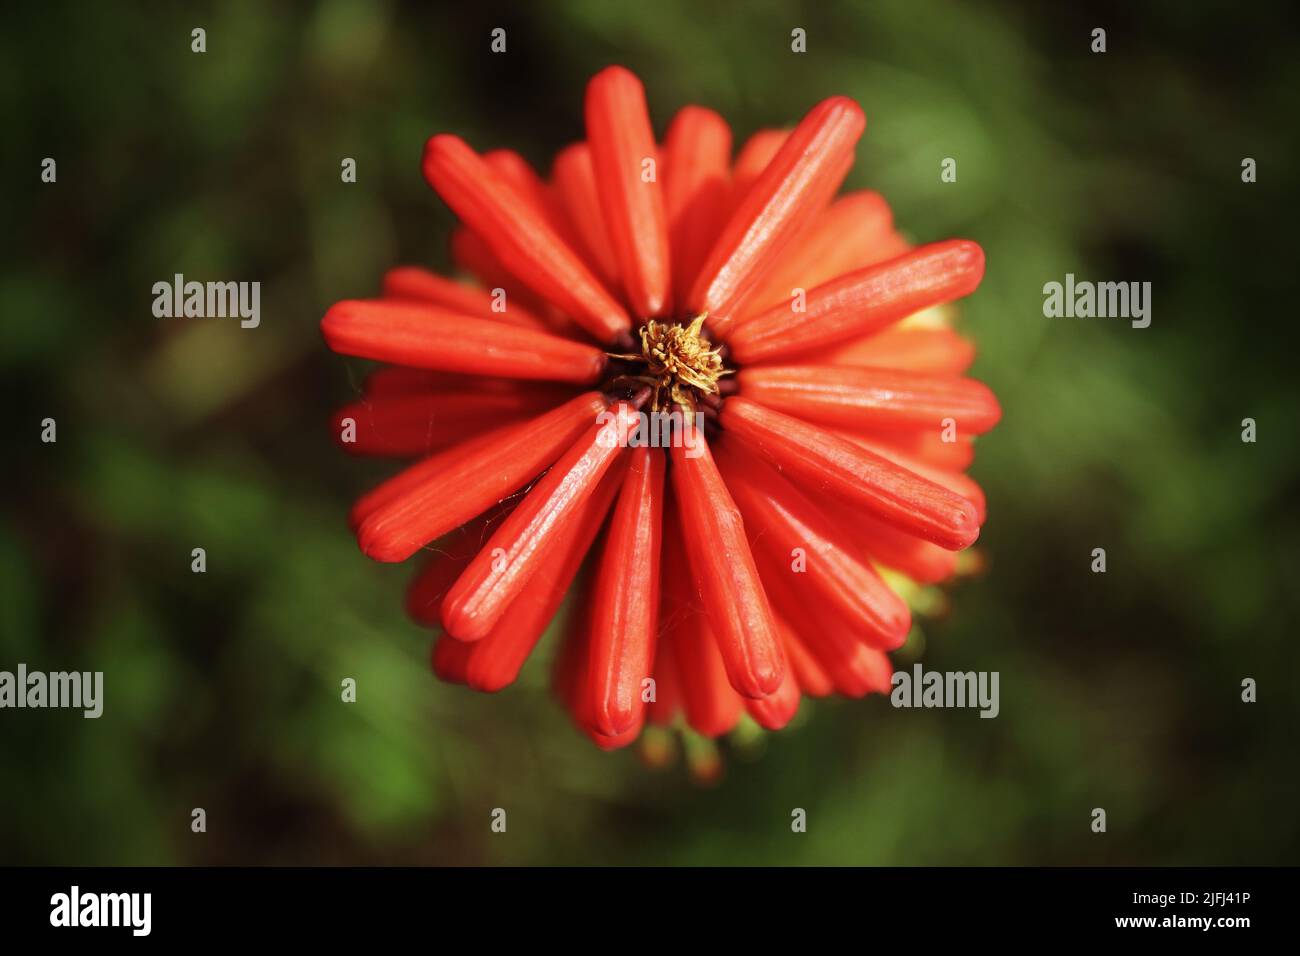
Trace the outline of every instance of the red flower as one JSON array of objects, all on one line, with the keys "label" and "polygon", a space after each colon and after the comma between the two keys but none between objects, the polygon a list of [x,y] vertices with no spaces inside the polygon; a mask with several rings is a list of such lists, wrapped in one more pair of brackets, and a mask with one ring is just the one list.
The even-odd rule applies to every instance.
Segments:
[{"label": "red flower", "polygon": [[575,601],[555,664],[554,687],[578,725],[604,748],[624,746],[650,725],[684,723],[705,738],[729,732],[745,713],[765,729],[785,726],[803,697],[889,690],[889,652],[901,646],[912,626],[909,605],[883,577],[931,584],[954,574],[957,552],[974,543],[984,516],[984,495],[967,475],[972,437],[994,426],[1001,410],[988,388],[962,375],[974,353],[935,307],[973,292],[983,276],[983,253],[973,241],[953,240],[912,248],[895,232],[886,202],[870,191],[835,198],[866,122],[855,102],[835,96],[817,105],[792,132],[758,132],[731,163],[731,132],[716,112],[686,106],[656,143],[639,80],[613,66],[592,79],[585,98],[588,139],[559,153],[548,183],[509,150],[478,155],[458,137],[436,134],[425,147],[424,176],[464,223],[452,238],[453,258],[482,284],[477,288],[405,266],[386,275],[382,299],[338,302],[321,323],[333,351],[386,363],[334,420],[344,447],[355,453],[421,459],[359,499],[350,516],[363,552],[380,561],[402,561],[438,542],[408,592],[409,613],[422,624],[441,628],[432,661],[440,678],[495,692],[513,682],[590,556],[589,582]]}]

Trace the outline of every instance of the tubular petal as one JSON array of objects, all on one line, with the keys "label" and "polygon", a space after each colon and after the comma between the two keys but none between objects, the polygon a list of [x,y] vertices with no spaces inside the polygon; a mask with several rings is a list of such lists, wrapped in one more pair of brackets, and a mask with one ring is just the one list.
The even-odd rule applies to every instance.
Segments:
[{"label": "tubular petal", "polygon": [[762,129],[750,136],[741,147],[733,167],[727,209],[728,218],[740,204],[790,136],[792,131],[788,129]]},{"label": "tubular petal", "polygon": [[972,478],[960,472],[937,467],[886,444],[866,437],[855,435],[844,435],[869,451],[879,455],[912,472],[930,480],[969,500],[976,507],[979,523],[983,524],[986,517],[986,499],[982,489]]},{"label": "tubular petal", "polygon": [[616,463],[604,477],[575,520],[557,531],[553,554],[529,580],[497,625],[482,640],[472,643],[466,678],[469,687],[484,692],[497,692],[515,681],[523,665],[559,609],[621,486],[623,473],[620,463]]},{"label": "tubular petal", "polygon": [[712,330],[722,336],[747,295],[755,290],[791,239],[810,218],[818,213],[838,188],[851,163],[855,146],[865,126],[865,118],[857,104],[845,97],[832,97],[815,106],[794,130],[735,209],[702,267],[688,303],[693,314],[707,313]]},{"label": "tubular petal", "polygon": [[422,547],[508,497],[558,458],[607,406],[601,394],[590,391],[529,422],[507,426],[437,454],[401,472],[358,500],[351,515],[362,551],[378,561],[402,561]]},{"label": "tubular petal", "polygon": [[746,699],[744,703],[748,713],[760,726],[767,730],[774,731],[784,728],[797,713],[801,697],[797,680],[791,668],[787,668],[783,681],[777,691],[765,698],[757,699]]},{"label": "tubular petal", "polygon": [[789,299],[758,314],[735,329],[728,340],[735,360],[744,363],[756,363],[791,356],[872,334],[913,313],[973,293],[984,273],[984,255],[978,244],[965,240],[950,240],[920,247],[891,260],[858,270],[808,291],[802,312],[795,309],[796,303]]},{"label": "tubular petal", "polygon": [[406,611],[416,623],[426,627],[435,628],[440,626],[440,604],[446,592],[484,542],[490,522],[500,518],[498,513],[489,513],[477,518],[451,533],[440,544],[439,548],[412,579],[406,592]]},{"label": "tubular petal", "polygon": [[[646,161],[657,165],[656,145],[642,85],[638,78],[623,67],[611,66],[596,74],[587,86],[585,112],[588,142],[610,242],[614,248],[629,303],[638,318],[664,315],[669,307],[671,288],[667,223],[657,168],[645,166]],[[646,168],[653,170],[647,179]]]},{"label": "tubular petal", "polygon": [[443,623],[448,633],[461,640],[476,641],[488,634],[542,563],[551,559],[551,547],[561,529],[575,521],[607,470],[626,446],[626,436],[636,422],[636,409],[625,403],[618,403],[607,421],[600,420],[578,439],[528,493],[479,553],[449,592],[443,604]]},{"label": "tubular petal", "polygon": [[609,233],[597,189],[590,150],[586,142],[578,142],[564,149],[556,156],[552,170],[552,177],[568,216],[579,238],[582,251],[606,286],[611,289],[621,289],[617,259],[609,241]]},{"label": "tubular petal", "polygon": [[485,291],[413,266],[401,266],[388,270],[383,279],[382,294],[385,299],[409,300],[430,303],[458,313],[538,330],[548,330],[549,325],[519,304],[512,302],[508,294],[501,301],[502,312],[494,309],[494,296]]},{"label": "tubular petal", "polygon": [[785,667],[781,645],[746,537],[743,521],[719,473],[702,435],[692,450],[676,443],[671,449],[674,491],[686,550],[695,581],[695,591],[702,600],[731,684],[740,695],[752,698],[767,696],[780,687]]},{"label": "tubular petal", "polygon": [[980,435],[996,425],[1002,411],[994,395],[984,384],[972,379],[887,369],[840,366],[799,365],[795,366],[766,366],[741,370],[737,376],[740,394],[770,408],[811,421],[853,429],[898,430],[943,429],[946,419],[952,419],[959,433]]},{"label": "tubular petal", "polygon": [[448,683],[464,684],[469,655],[467,646],[444,635],[438,635],[433,644],[431,658],[432,668],[436,676],[441,680]]},{"label": "tubular petal", "polygon": [[[877,669],[882,659],[888,669],[888,659],[883,652],[864,643],[850,629],[819,605],[807,602],[798,592],[791,577],[775,567],[765,554],[759,557],[760,568],[765,580],[770,581],[771,599],[776,612],[789,622],[794,633],[808,650],[822,670],[833,682],[836,691],[850,697],[857,698],[879,689]],[[885,688],[890,684],[886,677]]]},{"label": "tubular petal", "polygon": [[685,302],[701,266],[720,230],[727,212],[731,131],[723,118],[715,112],[698,106],[687,106],[678,112],[669,127],[664,144],[664,200],[670,238],[674,296],[677,302]]},{"label": "tubular petal", "polygon": [[774,613],[778,628],[781,631],[788,660],[802,692],[808,696],[817,698],[829,696],[834,690],[834,682],[804,645],[786,621],[778,614]]},{"label": "tubular petal", "polygon": [[893,230],[892,212],[882,196],[874,191],[858,191],[836,198],[824,212],[809,224],[805,231],[774,267],[749,300],[752,305],[765,308],[775,303],[788,302],[796,287],[807,291],[843,274],[898,255],[905,251],[905,246]]},{"label": "tubular petal", "polygon": [[976,508],[969,501],[930,481],[912,473],[839,436],[736,395],[725,402],[720,419],[722,427],[770,463],[809,487],[863,507],[888,523],[951,550],[959,550],[972,544],[980,534]]},{"label": "tubular petal", "polygon": [[949,328],[909,328],[896,326],[871,336],[830,348],[816,355],[817,362],[836,365],[888,368],[914,371],[940,375],[959,375],[966,371],[974,360],[975,350],[971,342]]},{"label": "tubular petal", "polygon": [[929,465],[949,471],[960,471],[970,466],[974,459],[973,439],[962,435],[954,435],[952,441],[946,441],[942,432],[932,429],[910,432],[890,431],[848,430],[828,426],[827,430],[853,440],[865,438],[874,443],[893,448]]},{"label": "tubular petal", "polygon": [[331,307],[321,322],[322,333],[329,347],[338,353],[419,368],[478,375],[547,380],[589,384],[598,381],[606,368],[606,357],[599,348],[523,327],[503,330],[502,323],[457,313],[430,304],[385,300],[344,300]]},{"label": "tubular petal", "polygon": [[555,320],[559,314],[553,306],[513,275],[496,257],[483,238],[467,226],[461,225],[452,230],[449,241],[450,256],[458,269],[477,279],[486,288],[493,291],[500,289],[506,293],[507,301],[525,306],[554,330],[559,331],[563,325]]},{"label": "tubular petal", "polygon": [[958,560],[957,553],[911,535],[862,512],[842,516],[849,538],[853,544],[882,565],[901,572],[921,584],[933,584],[949,579],[955,574]]},{"label": "tubular petal", "polygon": [[752,547],[768,554],[770,567],[790,580],[806,602],[828,607],[866,641],[887,651],[902,645],[912,624],[908,606],[871,568],[842,546],[840,529],[813,502],[782,475],[748,453],[743,453],[724,442],[718,458],[728,487],[744,515]]},{"label": "tubular petal", "polygon": [[465,223],[480,235],[505,267],[605,343],[614,341],[630,332],[631,323],[626,313],[557,234],[541,214],[458,137],[442,134],[432,137],[425,147],[424,168],[426,179]]},{"label": "tubular petal", "polygon": [[665,461],[662,450],[642,446],[633,449],[592,588],[592,622],[588,682],[583,691],[588,694],[594,730],[605,736],[619,735],[643,720],[642,682],[651,676],[657,631]]},{"label": "tubular petal", "polygon": [[[570,394],[565,390],[540,386],[531,389],[409,393],[371,397],[347,404],[334,413],[332,424],[334,439],[344,451],[355,455],[413,457],[428,454],[505,424],[511,424],[555,406]],[[349,420],[353,423],[352,435],[344,427]]]}]

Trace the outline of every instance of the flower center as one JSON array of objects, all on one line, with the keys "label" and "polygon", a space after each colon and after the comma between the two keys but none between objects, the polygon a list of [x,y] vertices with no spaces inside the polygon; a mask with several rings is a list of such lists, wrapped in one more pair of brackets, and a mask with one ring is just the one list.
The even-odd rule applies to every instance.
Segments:
[{"label": "flower center", "polygon": [[705,315],[699,315],[688,325],[650,319],[640,328],[641,354],[617,354],[610,356],[630,364],[630,371],[618,378],[625,383],[635,382],[652,388],[653,411],[677,404],[694,410],[699,399],[719,393],[718,380],[733,371],[724,367],[721,349],[714,347],[702,331]]}]

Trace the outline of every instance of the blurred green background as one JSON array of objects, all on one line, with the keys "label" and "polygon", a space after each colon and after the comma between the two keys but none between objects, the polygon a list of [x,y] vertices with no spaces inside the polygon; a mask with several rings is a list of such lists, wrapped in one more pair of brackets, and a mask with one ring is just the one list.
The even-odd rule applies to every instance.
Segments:
[{"label": "blurred green background", "polygon": [[[1261,5],[958,3],[557,2],[447,11],[392,3],[263,4],[249,1],[195,6],[54,4],[8,13],[0,39],[6,219],[3,242],[4,517],[0,523],[0,668],[105,670],[106,714],[96,722],[69,711],[0,711],[0,863],[581,863],[1204,864],[1297,862],[1297,508],[1293,169],[1300,62],[1293,15]],[[316,325],[332,300],[374,294],[382,270],[401,261],[445,266],[450,214],[422,182],[418,156],[428,134],[455,130],[480,149],[514,146],[538,165],[580,135],[584,81],[612,61],[643,77],[659,133],[679,106],[696,101],[722,111],[738,136],[794,121],[817,99],[844,92],[864,104],[869,125],[847,186],[881,189],[914,240],[973,237],[987,250],[988,276],[961,316],[981,350],[973,373],[995,387],[1006,414],[980,444],[974,473],[989,493],[985,575],[950,590],[950,609],[914,637],[928,669],[1000,671],[1002,712],[892,710],[885,699],[817,702],[782,734],[724,744],[725,777],[712,788],[693,783],[681,757],[666,773],[646,769],[633,753],[602,754],[576,733],[547,695],[544,647],[517,687],[491,698],[436,683],[427,669],[428,636],[403,619],[400,600],[409,570],[366,561],[344,526],[349,501],[388,469],[338,454],[325,430],[328,411],[355,393],[364,367],[326,352]],[[151,285],[174,275],[262,281],[262,327],[153,319]],[[1064,277],[1153,282],[1153,324],[1141,332],[1118,320],[1044,319],[1041,286]],[[507,28],[508,54],[487,52],[492,27]],[[808,834],[790,833],[791,807],[808,810]],[[1107,548],[1108,574],[1089,573],[1092,548]],[[58,159],[57,185],[38,181],[44,156]],[[958,183],[938,182],[943,157],[958,159]],[[1108,53],[1088,52],[1094,26],[1108,29]],[[490,833],[491,808],[508,809],[508,833]],[[343,156],[357,158],[359,182],[339,182]],[[790,53],[791,28],[807,29],[808,54]],[[58,444],[38,441],[44,417],[58,420]],[[1259,681],[1259,703],[1240,702],[1242,678]],[[194,546],[207,548],[208,573],[189,572]],[[341,678],[359,682],[357,703],[340,703]],[[1242,157],[1258,160],[1258,183],[1241,183]],[[1107,809],[1108,833],[1091,833],[1091,808]],[[194,26],[207,29],[207,54],[189,52]],[[208,833],[190,832],[192,807],[206,808]],[[1258,443],[1239,440],[1244,416],[1258,420]]]}]

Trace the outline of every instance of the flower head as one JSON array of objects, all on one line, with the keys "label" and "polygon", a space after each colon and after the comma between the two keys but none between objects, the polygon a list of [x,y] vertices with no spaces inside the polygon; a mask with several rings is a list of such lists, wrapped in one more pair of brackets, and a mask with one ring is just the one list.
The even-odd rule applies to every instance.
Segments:
[{"label": "flower head", "polygon": [[[762,131],[731,160],[731,132],[718,114],[693,105],[682,109],[656,143],[639,80],[613,66],[592,78],[585,103],[588,138],[558,154],[548,181],[508,149],[479,154],[457,137],[439,133],[425,146],[424,176],[463,222],[452,238],[453,257],[475,286],[406,266],[388,272],[381,299],[339,302],[321,322],[326,341],[336,352],[379,361],[360,398],[335,414],[341,444],[352,452],[417,459],[357,501],[350,517],[363,552],[380,561],[404,561],[427,547],[431,556],[408,590],[408,609],[416,621],[439,629],[432,662],[439,677],[488,692],[509,686],[579,580],[555,658],[553,686],[579,727],[604,748],[636,740],[646,725],[684,726],[708,739],[729,732],[745,714],[765,729],[785,726],[803,697],[888,691],[892,669],[886,654],[903,644],[912,622],[899,582],[937,583],[955,573],[957,552],[974,543],[984,516],[984,495],[967,475],[972,437],[994,426],[1001,412],[990,390],[963,375],[974,349],[947,326],[943,304],[973,292],[983,275],[983,253],[973,241],[951,240],[913,248],[899,236],[881,196],[860,191],[835,198],[866,123],[860,107],[842,96],[820,102],[791,132]],[[703,435],[686,441],[690,415],[704,422]]]}]

